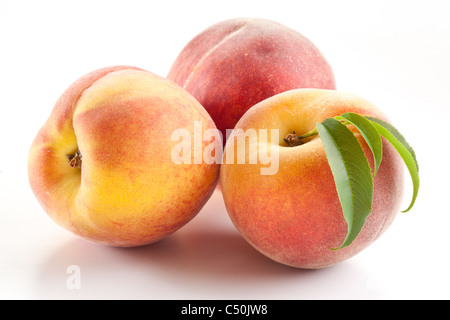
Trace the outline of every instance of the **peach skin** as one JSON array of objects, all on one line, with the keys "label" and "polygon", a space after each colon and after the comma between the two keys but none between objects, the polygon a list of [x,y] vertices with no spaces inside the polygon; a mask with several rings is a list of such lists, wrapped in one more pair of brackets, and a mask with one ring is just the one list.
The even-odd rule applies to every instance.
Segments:
[{"label": "peach skin", "polygon": [[334,76],[330,66],[320,51],[311,41],[295,30],[276,22],[264,19],[238,18],[216,23],[195,36],[183,49],[174,62],[167,76],[191,93],[205,108],[211,115],[217,127],[222,133],[224,142],[226,138],[226,129],[233,129],[241,116],[252,106],[261,101],[274,95],[288,90],[300,88],[313,88],[332,89],[336,88]]},{"label": "peach skin", "polygon": [[56,103],[48,119],[33,141],[29,155],[28,168],[30,185],[39,202],[51,218],[61,226],[86,239],[111,246],[127,247],[143,245],[157,241],[174,232],[191,220],[201,209],[214,190],[218,179],[219,168],[218,164],[175,164],[171,159],[171,152],[177,142],[171,140],[171,134],[174,130],[182,128],[191,133],[194,121],[203,124],[203,130],[216,128],[213,121],[204,109],[191,95],[174,83],[147,71],[129,66],[114,66],[94,71],[80,78],[67,89]]},{"label": "peach skin", "polygon": [[[403,195],[404,173],[403,161],[392,145],[383,139],[383,160],[374,181],[374,193],[372,210],[362,230],[352,244],[339,250],[330,250],[340,246],[347,235],[347,224],[343,214],[332,173],[320,137],[315,136],[302,145],[289,147],[283,139],[294,131],[300,136],[314,129],[318,123],[330,117],[338,116],[346,112],[353,112],[386,120],[386,116],[376,107],[368,101],[354,95],[333,90],[307,89],[298,89],[276,95],[259,103],[248,110],[236,125],[236,129],[242,129],[244,133],[249,129],[272,129],[279,130],[279,139],[261,140],[257,143],[272,153],[276,151],[279,155],[278,171],[270,175],[261,175],[261,169],[267,164],[238,164],[234,161],[223,162],[221,169],[220,182],[224,199],[230,218],[242,235],[249,243],[266,256],[280,263],[300,268],[312,269],[328,267],[350,258],[363,250],[381,236],[391,224],[399,211]],[[237,135],[232,134],[227,142],[224,154],[224,159],[231,151],[234,155],[244,152],[247,159],[251,157],[250,148],[233,142]],[[373,169],[373,158],[370,150],[359,132],[353,127],[355,135],[362,146],[370,165]]]}]

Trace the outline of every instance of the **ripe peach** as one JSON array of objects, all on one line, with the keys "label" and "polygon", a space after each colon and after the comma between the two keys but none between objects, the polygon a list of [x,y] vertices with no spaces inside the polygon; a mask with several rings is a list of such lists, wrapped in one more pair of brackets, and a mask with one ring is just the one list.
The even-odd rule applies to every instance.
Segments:
[{"label": "ripe peach", "polygon": [[167,77],[182,86],[198,100],[211,115],[217,127],[222,132],[224,143],[226,139],[226,129],[233,129],[240,117],[253,105],[275,94],[292,89],[301,88],[312,88],[335,89],[334,76],[330,66],[314,44],[295,30],[269,20],[240,18],[220,22],[206,29],[191,40],[181,52],[170,69]]},{"label": "ripe peach", "polygon": [[137,246],[154,242],[174,232],[194,217],[212,194],[218,179],[219,168],[217,164],[174,164],[171,158],[171,152],[177,142],[171,140],[171,134],[174,130],[182,128],[191,133],[194,121],[203,124],[203,130],[216,128],[213,121],[201,105],[188,93],[173,82],[140,69],[126,66],[114,66],[92,72],[82,77],[69,87],[58,100],[50,116],[33,141],[29,155],[29,179],[32,189],[40,203],[51,218],[63,227],[86,239],[113,246]]},{"label": "ripe peach", "polygon": [[[261,175],[261,169],[268,166],[259,161],[255,164],[239,164],[235,161],[226,161],[222,164],[220,182],[224,199],[230,218],[245,239],[259,251],[274,260],[287,265],[302,268],[323,268],[343,261],[357,254],[379,238],[392,223],[401,205],[403,190],[403,162],[394,148],[383,139],[383,160],[374,181],[374,196],[372,210],[361,232],[351,245],[335,251],[343,242],[347,233],[347,224],[344,218],[333,176],[320,137],[316,136],[304,144],[292,148],[287,145],[283,138],[294,131],[300,136],[315,128],[317,123],[327,118],[337,116],[347,112],[352,112],[375,117],[388,121],[385,115],[374,105],[357,96],[332,90],[306,89],[299,89],[278,94],[255,105],[237,123],[235,130],[241,129],[245,132],[250,129],[272,129],[279,130],[279,139],[260,140],[256,143],[267,148],[268,152],[278,154],[278,172],[271,175]],[[224,159],[230,153],[236,156],[242,152],[248,160],[252,156],[249,145],[234,143],[239,134],[233,133],[228,140],[224,152]],[[369,148],[360,134],[355,132],[373,170],[373,157]]]}]

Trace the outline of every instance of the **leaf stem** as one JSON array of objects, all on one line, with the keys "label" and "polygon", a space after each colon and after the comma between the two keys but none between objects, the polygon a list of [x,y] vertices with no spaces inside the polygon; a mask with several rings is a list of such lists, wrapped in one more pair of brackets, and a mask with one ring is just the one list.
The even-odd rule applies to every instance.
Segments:
[{"label": "leaf stem", "polygon": [[303,144],[305,143],[301,140],[312,136],[318,135],[317,126],[316,128],[303,135],[299,136],[296,135],[295,131],[292,132],[294,133],[290,133],[283,139],[289,147],[293,147],[298,146]]},{"label": "leaf stem", "polygon": [[299,141],[300,140],[313,136],[318,135],[318,131],[316,126],[314,129],[305,134],[298,137]]}]

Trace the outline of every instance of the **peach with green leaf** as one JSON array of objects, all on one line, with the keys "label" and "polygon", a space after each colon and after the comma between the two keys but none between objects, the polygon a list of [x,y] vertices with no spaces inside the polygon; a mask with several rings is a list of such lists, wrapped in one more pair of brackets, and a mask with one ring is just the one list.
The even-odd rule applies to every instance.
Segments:
[{"label": "peach with green leaf", "polygon": [[[393,222],[402,204],[404,188],[404,169],[405,163],[413,181],[413,194],[411,203],[407,210],[411,209],[417,196],[419,186],[418,167],[414,152],[401,134],[392,126],[384,113],[367,100],[351,94],[330,90],[308,89],[298,89],[276,95],[253,106],[238,122],[234,132],[244,132],[251,129],[279,130],[279,139],[260,139],[257,143],[270,153],[278,154],[278,171],[270,175],[262,175],[261,170],[267,164],[241,164],[231,161],[222,163],[220,180],[223,196],[230,218],[243,237],[260,252],[278,262],[295,267],[312,269],[328,267],[350,258],[366,248],[383,234]],[[239,133],[232,133],[228,140],[224,152],[224,159],[230,154],[243,154],[249,159],[256,148],[233,142],[239,138]]]}]

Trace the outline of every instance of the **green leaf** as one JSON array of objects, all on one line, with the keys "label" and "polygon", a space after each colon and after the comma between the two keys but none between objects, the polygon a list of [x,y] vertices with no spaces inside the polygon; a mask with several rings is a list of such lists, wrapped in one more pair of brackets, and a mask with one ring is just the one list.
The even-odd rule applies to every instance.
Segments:
[{"label": "green leaf", "polygon": [[411,146],[409,144],[401,133],[392,125],[380,119],[368,116],[365,118],[382,126],[390,132],[396,139],[397,140],[402,143],[403,146],[408,150],[412,157],[415,163],[417,170],[418,171],[419,171],[419,167],[416,156],[415,152]]},{"label": "green leaf", "polygon": [[337,191],[345,219],[348,225],[348,231],[345,239],[341,246],[332,250],[343,248],[351,244],[363,228],[365,222],[372,209],[373,193],[373,180],[371,170],[367,159],[358,141],[352,132],[343,124],[339,121],[333,118],[327,118],[321,123],[317,123],[317,128],[324,147],[329,164],[333,174]]},{"label": "green leaf", "polygon": [[365,140],[367,144],[371,150],[374,158],[374,168],[373,177],[375,177],[378,170],[381,164],[383,152],[382,151],[383,146],[381,136],[377,130],[369,120],[362,116],[358,114],[354,113],[346,113],[338,117],[334,117],[338,120],[343,120],[352,124],[357,128]]},{"label": "green leaf", "polygon": [[420,184],[419,174],[419,168],[415,153],[411,146],[407,142],[403,136],[399,133],[397,129],[390,124],[382,120],[376,118],[370,117],[365,117],[369,119],[379,132],[387,141],[391,143],[400,155],[404,161],[410,173],[413,184],[413,193],[411,202],[408,208],[402,212],[408,212],[413,206],[415,202],[417,197]]}]

